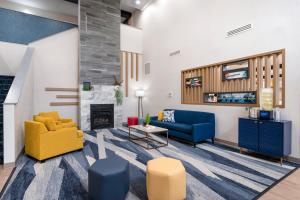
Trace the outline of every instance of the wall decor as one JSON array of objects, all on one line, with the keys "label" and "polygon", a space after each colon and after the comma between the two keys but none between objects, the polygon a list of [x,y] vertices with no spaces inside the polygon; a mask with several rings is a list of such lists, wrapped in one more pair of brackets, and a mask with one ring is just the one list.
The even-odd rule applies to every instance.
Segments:
[{"label": "wall decor", "polygon": [[186,78],[186,82],[185,83],[186,87],[201,87],[202,85],[202,78],[201,76],[199,77]]},{"label": "wall decor", "polygon": [[[182,104],[203,105],[217,105],[232,106],[255,107],[260,107],[260,92],[262,88],[272,88],[273,92],[273,107],[284,108],[285,106],[285,49],[282,49],[258,54],[227,61],[186,69],[181,71],[181,100]],[[256,92],[256,104],[248,100],[250,104],[242,104],[214,102],[207,102],[205,96],[206,94],[225,93],[235,93]],[[223,81],[223,72],[228,73],[237,70],[245,69],[248,65],[248,78],[242,78]],[[186,87],[186,80],[193,77],[202,77],[202,87]],[[227,75],[230,77],[246,77],[245,74],[241,73],[239,75],[231,74]],[[243,61],[240,65],[245,67],[237,67],[231,64],[235,63]]]},{"label": "wall decor", "polygon": [[87,81],[84,81],[83,84],[83,91],[90,91],[92,89],[91,82]]},{"label": "wall decor", "polygon": [[235,92],[231,93],[219,93],[218,96],[218,103],[235,104],[256,104],[257,99],[256,92]]},{"label": "wall decor", "polygon": [[223,79],[221,80],[225,81],[237,79],[248,79],[249,77],[249,60],[243,60],[241,61],[235,62],[227,64],[224,64],[222,67],[222,75]]},{"label": "wall decor", "polygon": [[205,93],[204,98],[204,102],[207,103],[211,103],[230,104],[245,104],[249,105],[250,104],[254,104],[255,106],[257,99],[256,92],[230,92],[226,93]]},{"label": "wall decor", "polygon": [[269,111],[273,110],[273,89],[271,88],[263,88],[262,90],[261,88],[260,95],[260,100],[261,104],[260,105],[260,109],[263,110]]},{"label": "wall decor", "polygon": [[217,103],[218,101],[218,94],[216,93],[206,93],[204,96],[204,102],[207,103]]}]

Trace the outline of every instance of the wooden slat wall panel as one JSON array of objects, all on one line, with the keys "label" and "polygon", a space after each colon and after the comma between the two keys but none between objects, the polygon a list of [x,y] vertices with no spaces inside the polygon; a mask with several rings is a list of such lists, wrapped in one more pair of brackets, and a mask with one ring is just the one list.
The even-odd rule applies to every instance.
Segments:
[{"label": "wooden slat wall panel", "polygon": [[125,96],[128,97],[129,89],[129,79],[134,79],[134,75],[135,77],[135,81],[139,81],[139,75],[140,59],[140,55],[142,54],[132,52],[122,51],[121,50],[120,57],[120,81],[123,81],[124,79],[125,91]]},{"label": "wooden slat wall panel", "polygon": [[[278,50],[270,52],[224,62],[206,66],[198,67],[182,71],[182,93],[181,100],[183,104],[203,104],[204,93],[231,92],[239,92],[256,91],[258,104],[259,106],[259,93],[261,88],[270,87],[274,88],[274,106],[284,107],[285,83],[285,50]],[[223,64],[245,59],[249,59],[249,79],[240,79],[229,81],[222,81],[222,66]],[[197,77],[202,76],[202,87],[185,87],[186,78]],[[282,78],[278,76],[282,73]],[[280,69],[280,64],[282,65],[282,69]],[[226,106],[231,104],[222,104]],[[240,105],[244,107],[249,105]]]}]

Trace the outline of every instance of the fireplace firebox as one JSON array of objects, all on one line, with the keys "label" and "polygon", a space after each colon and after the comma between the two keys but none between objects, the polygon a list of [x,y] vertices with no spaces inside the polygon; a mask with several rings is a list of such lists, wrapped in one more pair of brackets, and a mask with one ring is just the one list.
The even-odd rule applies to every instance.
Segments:
[{"label": "fireplace firebox", "polygon": [[91,126],[91,130],[97,129],[114,128],[114,104],[91,104],[90,107],[90,112]]}]

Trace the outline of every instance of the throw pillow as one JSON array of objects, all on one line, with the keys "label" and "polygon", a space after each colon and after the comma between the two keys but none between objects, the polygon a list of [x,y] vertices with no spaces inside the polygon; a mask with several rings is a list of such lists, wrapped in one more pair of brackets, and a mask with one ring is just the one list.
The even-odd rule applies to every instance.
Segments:
[{"label": "throw pillow", "polygon": [[170,110],[162,112],[164,113],[164,117],[163,121],[166,122],[173,122],[174,124],[175,120],[174,115],[174,110]]},{"label": "throw pillow", "polygon": [[44,125],[47,120],[51,120],[52,119],[48,117],[44,117],[37,115],[34,116],[34,121],[44,123]]},{"label": "throw pillow", "polygon": [[158,114],[158,121],[162,121],[164,118],[164,112],[162,111],[161,110]]},{"label": "throw pillow", "polygon": [[49,131],[56,131],[57,129],[55,121],[52,119],[48,119],[50,120],[46,120],[45,123],[46,126]]}]

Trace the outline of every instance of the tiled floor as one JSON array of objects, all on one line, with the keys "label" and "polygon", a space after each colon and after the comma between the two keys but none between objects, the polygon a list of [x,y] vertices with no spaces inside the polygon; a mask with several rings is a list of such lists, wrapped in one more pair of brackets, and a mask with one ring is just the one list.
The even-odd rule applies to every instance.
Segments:
[{"label": "tiled floor", "polygon": [[258,200],[293,200],[300,199],[300,169],[298,169],[292,174],[286,178],[270,190],[264,195]]},{"label": "tiled floor", "polygon": [[1,191],[10,175],[14,168],[14,166],[9,166],[3,167],[1,164],[0,167],[0,191]]}]

